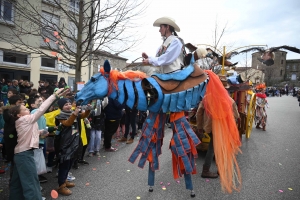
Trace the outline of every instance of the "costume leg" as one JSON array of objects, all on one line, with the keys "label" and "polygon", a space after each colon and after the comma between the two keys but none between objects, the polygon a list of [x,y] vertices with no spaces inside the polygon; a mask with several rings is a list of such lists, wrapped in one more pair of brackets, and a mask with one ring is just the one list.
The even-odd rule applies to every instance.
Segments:
[{"label": "costume leg", "polygon": [[155,170],[154,172],[151,168],[151,164],[149,161],[148,179],[148,185],[150,186],[149,188],[149,192],[153,192],[153,190],[152,186],[154,186],[155,176]]}]

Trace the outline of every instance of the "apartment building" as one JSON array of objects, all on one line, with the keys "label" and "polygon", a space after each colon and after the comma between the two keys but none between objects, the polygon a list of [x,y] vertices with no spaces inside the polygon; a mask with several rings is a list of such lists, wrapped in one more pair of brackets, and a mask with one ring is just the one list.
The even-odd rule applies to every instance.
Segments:
[{"label": "apartment building", "polygon": [[[78,32],[74,24],[70,19],[78,15],[79,4],[79,0],[28,0],[26,6],[26,1],[4,0],[0,0],[0,78],[9,79],[18,79],[29,80],[33,82],[36,88],[39,80],[58,81],[60,77],[64,77],[68,85],[72,87],[75,79],[75,62],[72,64],[71,60],[75,61],[74,54],[68,54],[68,52],[76,52],[76,44],[72,38],[77,38]],[[89,78],[89,72],[93,68],[86,59],[82,64],[81,77],[81,81],[87,81]],[[67,41],[63,41],[65,46],[60,45],[57,40],[59,32],[55,33],[54,28],[64,31],[64,35]],[[53,50],[61,48],[69,49],[65,53],[64,57],[68,57],[68,63],[67,59],[59,58]],[[22,6],[28,10],[35,9],[35,12],[29,13],[22,12]],[[56,2],[58,2],[65,6],[64,11],[60,9]],[[33,21],[30,17],[41,20]],[[39,18],[37,14],[41,15]]]}]

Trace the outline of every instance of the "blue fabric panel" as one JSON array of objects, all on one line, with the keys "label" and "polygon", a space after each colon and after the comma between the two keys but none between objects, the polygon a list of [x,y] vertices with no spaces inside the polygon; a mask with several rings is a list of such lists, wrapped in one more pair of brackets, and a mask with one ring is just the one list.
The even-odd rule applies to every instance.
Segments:
[{"label": "blue fabric panel", "polygon": [[186,189],[191,190],[193,190],[193,185],[192,181],[191,174],[184,174],[185,183],[186,187]]},{"label": "blue fabric panel", "polygon": [[202,82],[199,86],[197,96],[198,101],[197,99],[197,105],[201,100],[202,102],[201,91],[202,91],[204,86],[205,86],[205,82]]},{"label": "blue fabric panel", "polygon": [[178,98],[179,94],[177,93],[173,93],[171,94],[170,109],[169,108],[170,112],[178,112],[177,106]]},{"label": "blue fabric panel", "polygon": [[118,94],[119,92],[118,96],[118,100],[120,104],[123,104],[125,100],[125,96],[124,85],[125,81],[123,80],[119,80],[118,83]]},{"label": "blue fabric panel", "polygon": [[177,105],[177,109],[180,110],[185,110],[185,105],[186,91],[183,91],[179,92],[179,93]]},{"label": "blue fabric panel", "polygon": [[159,79],[164,80],[175,80],[182,81],[186,79],[190,74],[194,72],[194,67],[191,63],[190,65],[182,70],[177,71],[177,72],[166,74],[154,74],[151,76],[157,76]]},{"label": "blue fabric panel", "polygon": [[130,80],[125,80],[125,86],[127,91],[128,97],[127,102],[126,100],[126,105],[130,108],[132,109],[134,105],[135,101],[135,95],[133,85],[135,83]]},{"label": "blue fabric panel", "polygon": [[180,123],[184,125],[183,126],[185,130],[185,131],[191,138],[195,145],[198,145],[200,142],[199,138],[197,136],[194,132],[189,123],[186,119],[187,118],[183,117],[181,118],[180,119]]},{"label": "blue fabric panel", "polygon": [[193,88],[192,100],[191,105],[192,108],[196,107],[198,98],[198,92],[199,86],[198,85],[194,87]]},{"label": "blue fabric panel", "polygon": [[110,97],[113,99],[117,98],[118,94],[116,89],[114,88],[116,87],[113,87],[113,91],[112,92],[109,96]]},{"label": "blue fabric panel", "polygon": [[149,163],[148,176],[148,185],[150,186],[154,186],[155,178],[155,171],[152,171],[151,167],[151,163]]},{"label": "blue fabric panel", "polygon": [[148,107],[148,110],[155,113],[159,112],[159,111],[161,108],[163,101],[164,96],[161,89],[159,85],[154,78],[150,77],[146,78],[152,85],[157,91],[158,93],[158,98],[156,102],[152,105]]},{"label": "blue fabric panel", "polygon": [[135,82],[135,86],[138,93],[138,100],[137,109],[143,111],[147,111],[147,99],[143,89],[142,90],[141,81],[137,81],[139,82]]},{"label": "blue fabric panel", "polygon": [[191,88],[187,90],[186,93],[185,106],[185,110],[190,110],[191,108],[192,95],[193,89]]},{"label": "blue fabric panel", "polygon": [[167,113],[169,110],[170,102],[171,98],[171,94],[164,94],[164,98],[162,106],[162,109],[163,113]]},{"label": "blue fabric panel", "polygon": [[147,160],[148,154],[149,156],[150,151],[153,147],[154,144],[152,143],[151,142],[148,149],[147,147],[147,151],[144,153],[142,155],[138,164],[138,167],[143,168],[144,168],[144,166]]},{"label": "blue fabric panel", "polygon": [[204,96],[206,91],[206,87],[208,82],[208,78],[205,82],[201,83],[201,86],[203,83],[203,87],[200,87],[199,92],[200,98],[201,96],[201,102]]}]

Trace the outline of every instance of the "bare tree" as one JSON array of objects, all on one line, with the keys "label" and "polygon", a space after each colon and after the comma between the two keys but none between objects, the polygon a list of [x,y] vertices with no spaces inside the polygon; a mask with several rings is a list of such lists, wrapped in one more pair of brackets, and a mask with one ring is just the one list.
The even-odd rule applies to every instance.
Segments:
[{"label": "bare tree", "polygon": [[[146,7],[143,0],[45,0],[41,1],[31,0],[5,0],[14,6],[14,20],[7,22],[9,30],[6,34],[0,34],[0,40],[3,40],[11,44],[13,49],[19,50],[33,54],[37,54],[51,58],[55,57],[60,63],[64,63],[68,65],[75,66],[75,82],[81,81],[81,68],[87,66],[86,61],[90,63],[94,52],[98,50],[108,50],[114,53],[121,53],[133,47],[140,41],[138,37],[137,32],[132,30],[138,25],[135,22],[143,13]],[[74,90],[77,89],[75,84]],[[31,40],[30,38],[36,38]]]},{"label": "bare tree", "polygon": [[222,27],[220,28],[219,22],[218,22],[217,18],[216,18],[214,30],[213,35],[213,42],[214,50],[218,50],[222,52],[222,45],[221,47],[219,46],[220,42],[226,31],[227,23]]}]

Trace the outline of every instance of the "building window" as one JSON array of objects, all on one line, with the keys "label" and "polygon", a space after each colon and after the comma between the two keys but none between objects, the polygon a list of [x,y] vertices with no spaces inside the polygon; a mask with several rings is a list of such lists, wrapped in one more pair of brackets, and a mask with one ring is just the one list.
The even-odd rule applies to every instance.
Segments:
[{"label": "building window", "polygon": [[10,23],[8,22],[13,22],[13,15],[14,17],[13,12],[14,14],[13,6],[12,2],[11,2],[7,0],[0,0],[0,21],[4,21]]},{"label": "building window", "polygon": [[296,74],[292,74],[291,76],[291,80],[294,81],[295,81],[297,77]]},{"label": "building window", "polygon": [[281,64],[283,64],[283,60],[281,60]]},{"label": "building window", "polygon": [[56,60],[52,58],[50,58],[42,57],[41,60],[41,66],[43,67],[56,68]]},{"label": "building window", "polygon": [[[41,27],[42,25],[42,31],[41,46],[48,47],[50,46],[51,49],[57,49],[58,45],[57,43],[58,39],[58,35],[55,36],[54,34],[58,29],[60,21],[59,17],[57,16],[43,11],[42,13],[42,17],[41,22],[42,22]],[[46,38],[50,40],[47,43],[45,40]]]},{"label": "building window", "polygon": [[3,62],[6,62],[19,64],[23,64],[27,65],[28,55],[14,52],[4,51],[3,52]]},{"label": "building window", "polygon": [[69,3],[70,7],[70,11],[78,13],[79,11],[79,0],[70,0],[70,5]]},{"label": "building window", "polygon": [[77,40],[78,34],[78,29],[75,24],[76,23],[70,22],[69,25],[69,36],[70,38],[68,40],[68,46],[71,51],[76,52],[77,46],[75,41]]},{"label": "building window", "polygon": [[286,69],[289,69],[289,65],[288,66],[287,64]]},{"label": "building window", "polygon": [[282,68],[280,71],[280,76],[282,76],[283,72]]}]

